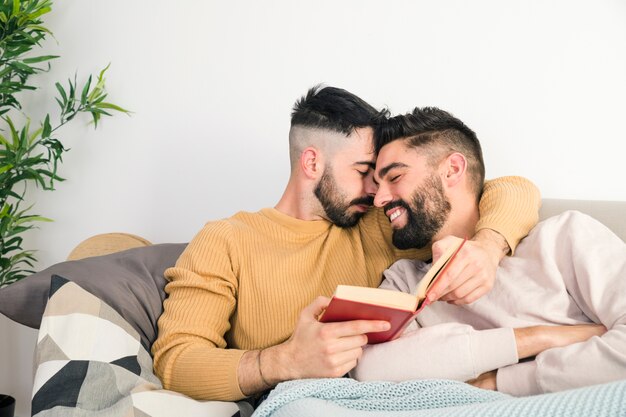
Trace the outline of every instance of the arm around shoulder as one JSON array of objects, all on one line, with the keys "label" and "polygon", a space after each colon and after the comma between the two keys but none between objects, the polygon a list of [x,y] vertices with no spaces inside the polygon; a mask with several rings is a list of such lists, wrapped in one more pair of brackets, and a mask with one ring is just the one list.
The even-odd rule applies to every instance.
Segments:
[{"label": "arm around shoulder", "polygon": [[541,199],[539,190],[532,182],[525,178],[517,176],[508,176],[486,181],[484,187],[479,206],[480,214],[480,219],[476,227],[477,232],[483,229],[491,229],[503,236],[513,253],[520,240],[525,237],[538,222]]}]

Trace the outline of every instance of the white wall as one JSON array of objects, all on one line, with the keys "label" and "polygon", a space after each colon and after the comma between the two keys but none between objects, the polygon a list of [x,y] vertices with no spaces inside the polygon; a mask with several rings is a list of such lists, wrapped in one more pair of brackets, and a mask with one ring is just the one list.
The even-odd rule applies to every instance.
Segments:
[{"label": "white wall", "polygon": [[82,120],[61,131],[70,150],[59,173],[68,179],[53,192],[32,192],[36,212],[56,220],[29,234],[28,246],[39,249],[40,268],[62,260],[77,243],[93,234],[116,231],[134,232],[154,242],[187,242],[207,220],[224,217],[238,210],[254,210],[276,204],[288,176],[287,135],[291,105],[311,86],[320,82],[350,90],[376,106],[389,106],[393,112],[405,112],[416,106],[435,105],[453,112],[477,132],[484,148],[488,176],[523,175],[536,182],[545,197],[626,200],[622,126],[626,104],[626,3],[620,0],[434,1],[399,0],[235,1],[192,1],[58,0],[46,21],[59,43],[48,42],[45,52],[61,55],[49,73],[39,77],[40,96],[29,105],[32,115],[54,110],[53,84],[77,72],[81,81],[111,61],[108,80],[111,101],[135,111],[131,118],[121,115],[104,121],[95,133]]}]

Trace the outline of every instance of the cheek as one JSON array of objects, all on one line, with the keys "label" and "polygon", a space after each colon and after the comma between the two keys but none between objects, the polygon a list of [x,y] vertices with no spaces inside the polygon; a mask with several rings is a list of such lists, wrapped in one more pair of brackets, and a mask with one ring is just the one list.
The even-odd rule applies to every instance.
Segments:
[{"label": "cheek", "polygon": [[389,188],[394,200],[402,200],[410,204],[414,190],[414,189],[405,183],[401,183]]}]

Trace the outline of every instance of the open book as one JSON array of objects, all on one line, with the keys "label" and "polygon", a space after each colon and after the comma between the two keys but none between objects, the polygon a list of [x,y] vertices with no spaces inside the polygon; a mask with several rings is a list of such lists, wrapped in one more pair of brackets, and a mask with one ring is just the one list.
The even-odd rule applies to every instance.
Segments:
[{"label": "open book", "polygon": [[320,322],[336,322],[354,320],[382,320],[390,322],[391,327],[388,331],[367,334],[369,344],[379,343],[392,340],[399,336],[410,321],[430,302],[426,297],[431,287],[445,271],[466,241],[465,239],[449,247],[431,267],[420,282],[413,294],[393,290],[355,286],[339,285],[334,293],[328,306],[319,318]]}]

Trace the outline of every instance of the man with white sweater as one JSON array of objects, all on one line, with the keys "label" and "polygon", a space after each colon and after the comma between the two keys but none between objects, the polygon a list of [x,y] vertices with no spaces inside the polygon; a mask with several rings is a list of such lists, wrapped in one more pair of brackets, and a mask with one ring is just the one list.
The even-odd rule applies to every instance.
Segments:
[{"label": "man with white sweater", "polygon": [[[429,378],[450,378],[520,396],[556,391],[626,378],[626,244],[603,225],[586,215],[569,211],[538,224],[518,246],[515,253],[501,262],[494,287],[489,294],[468,305],[437,302],[425,308],[399,339],[383,344],[367,346],[352,375],[359,380],[398,380]],[[391,118],[380,126],[376,133],[378,155],[374,180],[379,184],[374,205],[384,208],[393,229],[393,243],[400,248],[433,246],[434,258],[450,240],[470,235],[479,216],[478,203],[481,194],[484,165],[480,145],[473,131],[447,112],[434,108],[416,108],[412,113]],[[431,265],[415,260],[400,260],[386,270],[382,288],[412,292]],[[460,296],[464,290],[462,286],[457,289]],[[524,337],[529,332],[535,335],[531,338]]]}]

